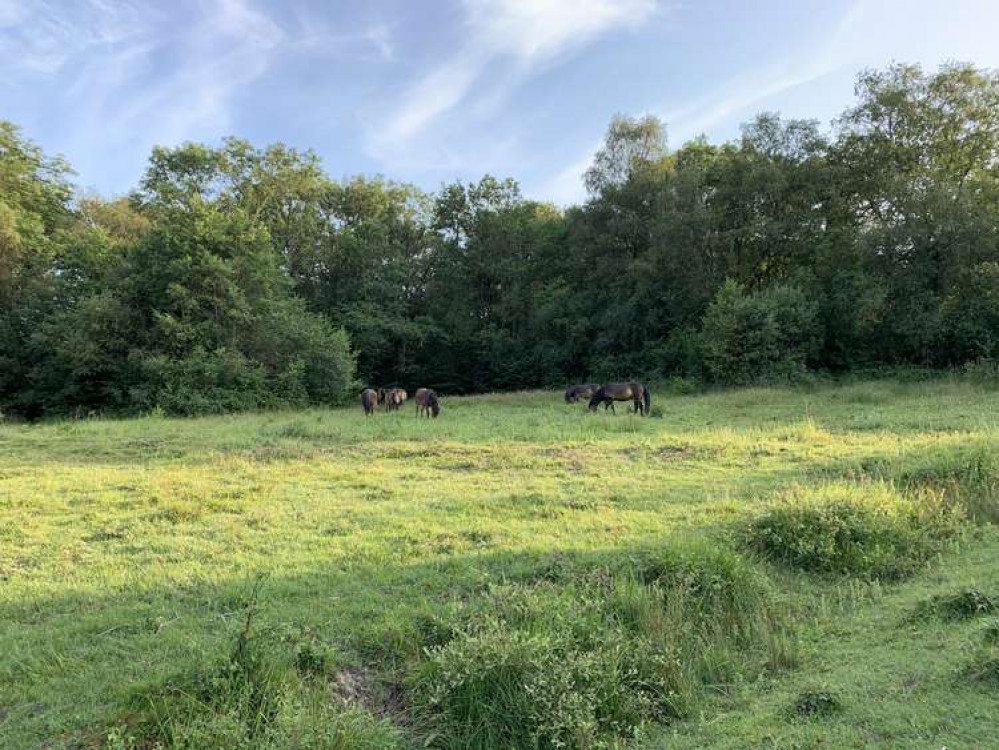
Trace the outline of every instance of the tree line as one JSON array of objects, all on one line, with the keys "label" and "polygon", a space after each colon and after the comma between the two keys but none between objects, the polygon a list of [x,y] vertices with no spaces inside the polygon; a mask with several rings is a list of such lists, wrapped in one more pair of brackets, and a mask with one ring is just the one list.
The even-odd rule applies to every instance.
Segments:
[{"label": "tree line", "polygon": [[615,117],[585,179],[588,199],[565,210],[525,198],[512,179],[447,184],[434,194],[378,177],[332,181],[313,152],[228,139],[218,147],[194,144],[154,149],[141,184],[126,197],[110,200],[75,192],[67,163],[45,155],[12,124],[0,121],[0,409],[29,417],[85,411],[199,413],[338,401],[359,384],[421,384],[452,393],[562,385],[569,380],[682,377],[720,383],[787,382],[811,371],[903,364],[945,367],[999,357],[999,75],[958,63],[931,72],[901,64],[859,75],[855,102],[825,131],[814,122],[761,114],[743,127],[740,139],[717,146],[702,138],[668,149],[665,125],[654,117]]}]

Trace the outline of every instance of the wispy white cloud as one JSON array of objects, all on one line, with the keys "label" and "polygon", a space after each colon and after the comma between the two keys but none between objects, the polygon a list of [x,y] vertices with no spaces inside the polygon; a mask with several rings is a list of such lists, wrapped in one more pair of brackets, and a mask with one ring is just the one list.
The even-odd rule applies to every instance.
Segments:
[{"label": "wispy white cloud", "polygon": [[583,181],[584,174],[592,163],[595,154],[600,147],[600,143],[594,143],[590,148],[582,152],[583,155],[568,164],[543,181],[536,191],[543,200],[549,201],[559,206],[566,206],[579,203],[584,199],[586,194]]},{"label": "wispy white cloud", "polygon": [[[798,60],[790,58],[739,74],[703,95],[674,106],[663,106],[652,108],[651,112],[666,122],[669,140],[673,144],[678,145],[707,132],[721,123],[749,112],[754,106],[799,86],[804,86],[829,74],[847,62],[838,51],[847,30],[856,23],[858,0],[844,15],[838,26],[833,29],[825,45],[820,45],[807,62],[801,64]],[[601,144],[597,141],[569,164],[555,173],[541,184],[540,191],[544,196],[561,205],[578,202],[586,196],[582,178]]]},{"label": "wispy white cloud", "polygon": [[[995,45],[992,31],[999,22],[999,5],[969,0],[953,0],[945,5],[933,2],[905,0],[882,0],[878,2],[854,0],[836,23],[810,45],[805,56],[801,49],[776,62],[771,62],[727,80],[703,95],[674,106],[653,107],[652,112],[666,121],[671,144],[679,145],[697,136],[751,117],[759,106],[821,85],[821,81],[838,72],[855,71],[865,66],[881,66],[894,60],[919,61],[930,67],[949,60],[970,60],[980,65],[993,66],[999,64],[999,48]],[[585,196],[582,178],[600,144],[594,143],[570,163],[540,184],[539,194],[562,205],[581,201]],[[845,107],[848,101],[836,101],[835,108]]]},{"label": "wispy white cloud", "polygon": [[[585,46],[601,35],[616,29],[634,27],[642,23],[657,8],[657,0],[483,0],[466,0],[463,4],[466,43],[452,56],[430,71],[410,88],[399,107],[388,114],[370,140],[371,149],[378,154],[390,148],[395,153],[406,148],[410,139],[419,135],[442,116],[463,102],[493,65],[513,66],[518,79]],[[508,76],[506,83],[509,90],[513,89]]]},{"label": "wispy white cloud", "polygon": [[67,3],[44,0],[22,3],[0,0],[0,71],[22,88],[48,85],[60,108],[71,114],[73,127],[64,130],[63,147],[76,155],[74,160],[85,173],[100,159],[121,160],[123,152],[135,156],[138,164],[154,143],[173,145],[185,139],[216,136],[231,126],[231,109],[235,96],[269,69],[274,53],[287,37],[281,27],[247,0],[198,0],[166,6],[97,0]]},{"label": "wispy white cloud", "polygon": [[231,107],[234,97],[269,69],[275,52],[286,36],[283,30],[263,12],[252,6],[248,0],[216,0],[204,7],[190,30],[178,40],[176,61],[165,74],[159,74],[144,95],[135,98],[115,119],[118,129],[126,129],[155,115],[154,130],[161,142],[173,143],[205,130],[220,132],[231,127]]},{"label": "wispy white cloud", "polygon": [[395,60],[395,53],[390,30],[386,24],[377,24],[368,28],[361,33],[361,38],[371,44],[378,52],[383,61],[389,62]]},{"label": "wispy white cloud", "polygon": [[19,0],[0,0],[0,72],[7,76],[52,74],[75,60],[79,60],[89,55],[99,55],[112,47],[133,43],[145,27],[139,10],[133,3],[125,2],[111,4],[102,0],[86,0],[67,6],[47,0],[36,0],[30,3]]},{"label": "wispy white cloud", "polygon": [[795,88],[815,81],[837,70],[841,65],[821,62],[795,68],[789,65],[777,65],[733,78],[707,96],[686,103],[675,109],[661,111],[660,116],[667,124],[671,141],[678,145],[707,132],[720,123],[741,115],[748,114],[755,105]]},{"label": "wispy white cloud", "polygon": [[336,20],[328,7],[305,2],[287,4],[287,10],[293,20],[291,33],[296,46],[335,57],[367,62],[390,62],[396,59],[395,47],[392,30],[389,24],[383,21],[378,21],[355,28],[346,28]]}]

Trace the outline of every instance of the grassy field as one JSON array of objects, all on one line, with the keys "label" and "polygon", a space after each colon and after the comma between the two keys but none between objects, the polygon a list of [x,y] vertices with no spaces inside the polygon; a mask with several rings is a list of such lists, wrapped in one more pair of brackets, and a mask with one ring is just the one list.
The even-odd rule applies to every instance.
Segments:
[{"label": "grassy field", "polygon": [[[994,747],[999,715],[999,622],[990,607],[999,597],[999,535],[994,528],[999,470],[999,393],[943,379],[919,383],[871,382],[803,389],[755,389],[693,395],[653,394],[653,417],[587,413],[550,392],[445,399],[439,420],[415,419],[411,410],[364,419],[360,408],[178,420],[77,421],[36,426],[0,425],[0,748],[60,747],[371,747],[635,746],[644,747]],[[813,498],[859,502],[886,530],[862,539],[841,556],[772,534],[767,548],[753,543],[753,522]],[[890,576],[871,574],[873,562],[910,557],[913,565]],[[940,521],[943,505],[968,519]]]}]

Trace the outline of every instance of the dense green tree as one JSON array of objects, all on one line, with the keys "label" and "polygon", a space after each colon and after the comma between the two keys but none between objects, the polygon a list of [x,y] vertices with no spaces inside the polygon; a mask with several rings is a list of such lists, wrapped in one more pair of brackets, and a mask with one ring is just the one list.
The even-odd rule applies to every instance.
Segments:
[{"label": "dense green tree", "polygon": [[721,288],[705,314],[701,335],[705,375],[714,381],[728,383],[781,382],[801,375],[818,350],[818,307],[797,287],[777,284],[755,293],[749,293],[737,283],[729,279]]},{"label": "dense green tree", "polygon": [[25,139],[13,124],[0,120],[0,404],[33,417],[41,413],[34,376],[38,369],[39,359],[30,344],[32,336],[48,315],[58,308],[59,279],[52,272],[60,251],[59,236],[61,230],[71,220],[70,201],[72,190],[68,180],[70,170],[63,160],[46,157],[39,148]]},{"label": "dense green tree", "polygon": [[860,239],[868,269],[884,286],[882,322],[876,334],[878,359],[943,365],[951,350],[937,345],[947,334],[939,306],[966,278],[966,268],[997,259],[999,219],[996,189],[999,165],[999,76],[964,65],[947,65],[934,74],[926,74],[916,65],[895,65],[885,70],[864,72],[857,84],[858,103],[839,119],[840,132],[831,156],[839,167],[840,188],[851,200],[862,230]]}]

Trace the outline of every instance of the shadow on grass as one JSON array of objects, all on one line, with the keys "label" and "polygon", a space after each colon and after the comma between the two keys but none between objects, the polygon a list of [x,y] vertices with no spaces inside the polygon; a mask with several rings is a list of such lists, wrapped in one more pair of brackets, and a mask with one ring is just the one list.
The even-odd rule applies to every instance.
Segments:
[{"label": "shadow on grass", "polygon": [[[15,646],[0,659],[0,676],[18,692],[3,691],[7,714],[0,727],[14,745],[29,738],[56,746],[75,742],[99,725],[134,724],[145,738],[193,741],[236,723],[228,742],[282,723],[286,706],[315,703],[314,676],[324,673],[325,712],[363,711],[373,719],[371,732],[389,737],[384,721],[431,744],[526,746],[535,740],[560,741],[587,726],[595,740],[690,712],[702,691],[773,662],[788,663],[786,636],[773,610],[768,583],[759,571],[715,538],[666,539],[660,547],[580,553],[522,554],[492,552],[450,557],[387,571],[371,565],[345,570],[319,563],[307,576],[282,577],[279,570],[259,571],[226,581],[200,582],[130,591],[63,595],[38,602],[0,605],[2,641]],[[491,719],[478,711],[494,704],[507,706]],[[466,733],[476,725],[487,732],[478,739]],[[545,723],[558,715],[558,727]]]}]

